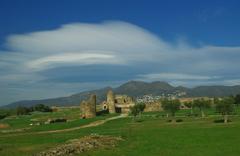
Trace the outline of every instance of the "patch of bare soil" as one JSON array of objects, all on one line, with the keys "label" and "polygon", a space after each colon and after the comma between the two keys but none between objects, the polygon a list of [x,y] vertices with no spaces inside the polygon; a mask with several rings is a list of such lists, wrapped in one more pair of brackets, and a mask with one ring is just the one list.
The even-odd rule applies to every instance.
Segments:
[{"label": "patch of bare soil", "polygon": [[4,129],[9,127],[9,125],[7,124],[0,123],[0,129]]},{"label": "patch of bare soil", "polygon": [[76,154],[79,154],[86,151],[102,148],[112,148],[116,146],[119,141],[123,140],[122,138],[118,137],[107,136],[97,135],[96,134],[94,135],[86,136],[82,138],[78,139],[71,140],[62,145],[60,145],[54,148],[50,149],[46,151],[41,152],[33,156],[68,156]]}]

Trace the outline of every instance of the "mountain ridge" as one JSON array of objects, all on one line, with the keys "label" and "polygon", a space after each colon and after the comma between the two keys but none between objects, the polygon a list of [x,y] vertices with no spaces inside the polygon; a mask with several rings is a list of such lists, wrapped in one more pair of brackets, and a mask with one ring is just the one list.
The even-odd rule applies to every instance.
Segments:
[{"label": "mountain ridge", "polygon": [[37,104],[41,103],[50,106],[70,106],[79,105],[82,100],[86,100],[90,94],[96,94],[97,96],[97,101],[98,103],[106,99],[106,94],[109,89],[112,89],[115,94],[126,94],[135,98],[139,96],[142,96],[148,94],[157,95],[166,94],[170,94],[176,92],[186,92],[186,96],[184,97],[202,97],[200,96],[217,97],[226,96],[240,94],[240,85],[230,86],[223,86],[219,85],[211,86],[200,86],[192,88],[182,87],[184,86],[179,86],[175,87],[166,82],[160,81],[149,82],[139,81],[129,81],[115,88],[109,87],[110,86],[103,88],[94,90],[86,91],[70,95],[65,97],[51,98],[39,100],[25,100],[14,102],[4,106],[2,107],[9,108],[13,108],[19,106],[19,105],[28,107]]}]

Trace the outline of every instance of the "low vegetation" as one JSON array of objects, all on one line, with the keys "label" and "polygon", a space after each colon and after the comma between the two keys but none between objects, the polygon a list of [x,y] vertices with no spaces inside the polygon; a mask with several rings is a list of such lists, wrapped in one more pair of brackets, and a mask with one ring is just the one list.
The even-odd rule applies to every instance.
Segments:
[{"label": "low vegetation", "polygon": [[[141,155],[156,156],[154,155],[171,156],[185,156],[186,154],[197,156],[203,156],[225,155],[238,156],[240,152],[238,144],[240,141],[239,133],[240,129],[240,109],[235,97],[227,97],[215,100],[211,103],[202,99],[191,103],[185,106],[189,109],[180,109],[181,103],[177,100],[164,99],[163,105],[164,111],[160,112],[143,112],[145,105],[140,103],[132,108],[132,116],[109,121],[101,125],[94,127],[88,127],[80,129],[76,129],[71,131],[63,131],[66,129],[79,127],[100,120],[104,120],[115,115],[104,114],[91,119],[80,119],[80,111],[78,107],[59,108],[57,111],[44,111],[44,107],[40,105],[29,113],[17,115],[17,111],[9,110],[1,110],[0,115],[6,113],[6,116],[0,120],[0,125],[4,125],[0,130],[0,155],[23,156],[28,156],[60,147],[68,146],[68,140],[77,139],[94,134],[105,136],[121,137],[124,140],[113,146],[105,147],[94,150],[84,151],[81,155],[101,156],[102,155],[107,156],[116,155],[114,156],[129,155],[133,156]],[[62,118],[67,119],[67,122],[57,122],[53,124],[31,125],[30,124],[39,122],[43,123],[50,118],[53,119]],[[171,121],[176,124],[169,123],[166,114],[172,115]],[[132,118],[141,118],[142,122],[132,122]],[[202,119],[202,110],[206,116]],[[63,130],[55,133],[51,133],[55,130]],[[195,116],[189,116],[189,114],[199,114]],[[227,123],[231,120],[231,123]]]},{"label": "low vegetation", "polygon": [[51,112],[53,111],[50,107],[43,104],[37,104],[37,105],[30,107],[28,107],[18,106],[16,110],[18,116],[19,115],[26,115],[30,114],[30,113],[35,111],[44,112]]}]

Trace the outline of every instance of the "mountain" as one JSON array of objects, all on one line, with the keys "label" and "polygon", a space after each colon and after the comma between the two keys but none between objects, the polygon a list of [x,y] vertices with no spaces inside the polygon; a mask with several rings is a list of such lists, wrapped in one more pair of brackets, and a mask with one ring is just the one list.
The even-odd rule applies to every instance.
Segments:
[{"label": "mountain", "polygon": [[14,102],[5,106],[2,107],[7,108],[14,108],[18,106],[24,106],[29,107],[38,104],[44,104],[50,106],[72,106],[79,105],[82,100],[86,100],[89,96],[91,94],[96,94],[97,96],[97,102],[103,101],[104,100],[108,90],[112,89],[111,87],[107,87],[102,89],[97,90],[87,91],[76,94],[70,95],[72,96],[65,97],[53,98],[49,99],[35,100],[27,100]]},{"label": "mountain", "polygon": [[114,88],[108,87],[96,90],[88,91],[83,92],[66,97],[62,97],[49,99],[37,100],[28,100],[15,102],[5,106],[3,107],[12,108],[13,108],[20,105],[23,106],[30,106],[41,103],[50,106],[64,106],[79,105],[81,101],[87,99],[90,94],[96,94],[97,96],[97,101],[98,103],[106,99],[106,94],[109,89],[112,89],[115,94],[126,94],[135,98],[139,96],[142,96],[148,94],[156,95],[167,94],[171,94],[175,93],[184,92],[186,93],[185,97],[200,97],[204,96],[213,97],[217,97],[233,95],[240,94],[240,85],[236,86],[201,86],[193,88],[188,88],[180,86],[176,87],[172,86],[166,82],[162,82],[158,81],[149,83],[140,81],[130,81],[116,88]]},{"label": "mountain", "polygon": [[235,85],[237,86],[202,86],[196,87],[192,89],[187,92],[187,95],[191,97],[193,96],[194,97],[204,96],[213,97],[217,97],[233,95],[240,94],[240,85]]},{"label": "mountain", "polygon": [[134,97],[140,96],[148,94],[157,95],[164,93],[171,93],[175,91],[175,87],[174,87],[169,84],[165,82],[161,82],[159,81],[150,83],[138,81],[130,81],[114,89],[113,91],[118,94],[126,94],[131,96]]}]

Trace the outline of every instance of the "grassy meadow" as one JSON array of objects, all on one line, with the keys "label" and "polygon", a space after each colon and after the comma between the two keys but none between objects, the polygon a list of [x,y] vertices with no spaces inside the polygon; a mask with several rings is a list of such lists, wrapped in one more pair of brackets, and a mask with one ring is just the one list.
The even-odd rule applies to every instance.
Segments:
[{"label": "grassy meadow", "polygon": [[[92,119],[79,119],[79,109],[75,108],[69,108],[67,109],[63,109],[58,112],[46,113],[35,112],[30,115],[25,115],[17,117],[10,117],[0,120],[0,123],[5,123],[9,124],[9,128],[0,129],[0,156],[22,156],[31,155],[63,143],[68,140],[77,138],[94,133],[104,135],[121,136],[124,140],[119,143],[117,147],[109,149],[100,149],[83,153],[80,155],[93,156],[113,156],[111,155],[120,156],[142,156],[146,155],[151,156],[183,156],[187,155],[202,156],[217,156],[221,155],[238,156],[240,152],[239,144],[240,140],[240,125],[239,108],[235,113],[235,115],[230,118],[232,122],[227,124],[221,123],[214,123],[213,121],[222,117],[217,115],[214,110],[207,110],[208,115],[206,118],[196,117],[187,117],[186,115],[190,110],[182,110],[177,113],[177,118],[184,120],[178,123],[169,123],[167,118],[163,116],[165,112],[158,112],[144,113],[141,120],[138,122],[133,122],[132,117],[123,118],[109,121],[102,125],[95,127],[80,129],[68,132],[64,132],[44,134],[40,134],[36,132],[69,128],[87,124],[97,120],[101,120],[113,116],[111,115],[100,116]],[[58,123],[46,125],[38,125],[30,126],[29,124],[34,121],[43,121],[51,117],[61,117],[64,115],[70,122],[62,123]],[[22,129],[26,129],[23,131],[15,132],[11,130]],[[2,133],[3,130],[5,131],[9,130],[9,132]]]}]

